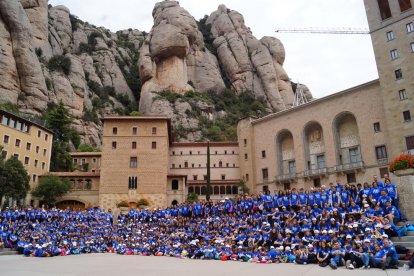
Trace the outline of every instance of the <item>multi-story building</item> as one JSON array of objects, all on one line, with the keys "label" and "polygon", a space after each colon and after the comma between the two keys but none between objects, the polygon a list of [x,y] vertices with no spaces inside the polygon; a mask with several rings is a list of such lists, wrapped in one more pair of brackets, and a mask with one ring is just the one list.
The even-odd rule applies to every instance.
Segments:
[{"label": "multi-story building", "polygon": [[[39,176],[49,172],[50,165],[51,151],[53,137],[53,133],[43,125],[35,122],[33,120],[22,117],[0,109],[0,145],[3,146],[3,152],[5,159],[15,155],[22,163],[27,171],[30,178],[30,187],[33,188],[37,185]],[[31,198],[29,194],[27,201],[30,202]]]},{"label": "multi-story building", "polygon": [[414,108],[414,100],[413,96],[414,88],[414,16],[413,1],[407,0],[364,0],[377,67],[379,76],[381,93],[384,104],[385,123],[388,130],[387,142],[392,146],[389,150],[390,156],[395,156],[402,151],[409,149],[414,149],[414,123],[412,119]]},{"label": "multi-story building", "polygon": [[[208,144],[205,142],[197,142],[195,143],[173,143],[169,152],[169,170],[171,175],[182,175],[186,177],[186,188],[183,196],[185,197],[187,193],[195,193],[199,195],[199,199],[204,199],[207,191],[207,148]],[[210,159],[211,199],[215,201],[236,195],[239,193],[240,176],[238,146],[238,142],[210,142]],[[171,182],[171,190],[178,189],[177,182]]]}]

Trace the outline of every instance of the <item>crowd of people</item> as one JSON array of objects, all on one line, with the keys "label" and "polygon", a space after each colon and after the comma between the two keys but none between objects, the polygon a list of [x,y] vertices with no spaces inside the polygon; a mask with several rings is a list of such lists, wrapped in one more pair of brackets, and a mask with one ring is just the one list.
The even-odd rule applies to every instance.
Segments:
[{"label": "crowd of people", "polygon": [[6,208],[0,214],[0,241],[8,248],[16,249],[25,256],[46,257],[96,253],[113,253],[129,255],[156,256],[169,256],[196,259],[227,260],[262,263],[276,263],[317,264],[335,269],[344,265],[349,269],[398,268],[398,253],[389,238],[400,235],[407,229],[400,229],[394,224],[402,218],[398,208],[398,192],[396,187],[387,177],[383,182],[374,177],[372,184],[344,185],[338,182],[325,187],[303,190],[280,191],[272,195],[268,192],[253,196],[245,195],[237,198],[211,202],[182,203],[165,209],[132,209],[127,213],[114,217],[110,210],[106,212],[97,208],[86,210],[66,210],[38,208]]}]

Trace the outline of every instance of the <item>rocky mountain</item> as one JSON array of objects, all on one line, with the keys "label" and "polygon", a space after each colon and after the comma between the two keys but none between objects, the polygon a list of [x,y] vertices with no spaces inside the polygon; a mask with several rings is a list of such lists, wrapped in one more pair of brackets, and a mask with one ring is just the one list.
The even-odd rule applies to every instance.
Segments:
[{"label": "rocky mountain", "polygon": [[[101,125],[99,118],[108,114],[127,114],[137,109],[144,114],[167,114],[172,118],[180,140],[203,140],[209,132],[208,128],[217,127],[213,132],[228,129],[239,117],[247,114],[261,116],[268,112],[283,110],[292,106],[294,95],[289,78],[283,68],[285,53],[283,45],[278,39],[271,37],[256,39],[245,25],[243,15],[222,5],[209,16],[197,21],[176,1],[165,1],[157,3],[153,10],[154,25],[149,33],[129,29],[114,33],[102,27],[97,27],[76,17],[65,6],[49,6],[46,0],[1,0],[0,8],[0,101],[16,104],[21,111],[35,115],[42,115],[51,104],[61,101],[70,109],[75,118],[74,126],[80,134],[84,143],[100,146]],[[243,106],[243,111],[239,112],[232,105]],[[303,87],[308,98],[312,97],[308,89]],[[248,105],[241,103],[240,98],[249,101]],[[227,135],[217,139],[228,139]],[[253,98],[244,94],[250,93]]]}]

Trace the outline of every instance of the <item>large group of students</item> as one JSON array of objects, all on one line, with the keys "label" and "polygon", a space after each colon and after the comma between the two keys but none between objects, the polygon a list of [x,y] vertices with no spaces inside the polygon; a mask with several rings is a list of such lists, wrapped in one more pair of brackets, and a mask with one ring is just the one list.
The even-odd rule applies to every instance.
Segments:
[{"label": "large group of students", "polygon": [[317,264],[335,269],[341,265],[349,269],[359,268],[363,269],[376,268],[388,269],[398,268],[398,256],[397,251],[390,238],[403,234],[407,227],[398,228],[395,223],[403,218],[398,209],[398,192],[396,187],[387,177],[383,182],[374,177],[372,184],[344,185],[339,182],[306,191],[304,189],[278,192],[272,195],[269,191],[256,195],[244,195],[234,199],[226,199],[216,202],[183,203],[164,209],[131,209],[128,213],[115,216],[110,211],[106,212],[97,208],[85,210],[61,210],[54,208],[5,208],[0,214],[0,241],[5,247],[15,249],[25,256],[46,257],[96,253],[114,253],[128,255],[155,256],[169,256],[183,258],[264,263],[295,263],[300,265]]}]

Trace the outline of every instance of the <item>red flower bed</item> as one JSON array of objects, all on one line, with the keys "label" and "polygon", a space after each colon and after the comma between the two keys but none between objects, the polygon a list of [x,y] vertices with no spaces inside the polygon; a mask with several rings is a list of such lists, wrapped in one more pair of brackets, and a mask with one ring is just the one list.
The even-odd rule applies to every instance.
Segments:
[{"label": "red flower bed", "polygon": [[393,172],[398,170],[402,170],[410,168],[414,168],[414,155],[408,154],[402,153],[404,154],[401,154],[392,161],[389,167],[390,172]]}]

